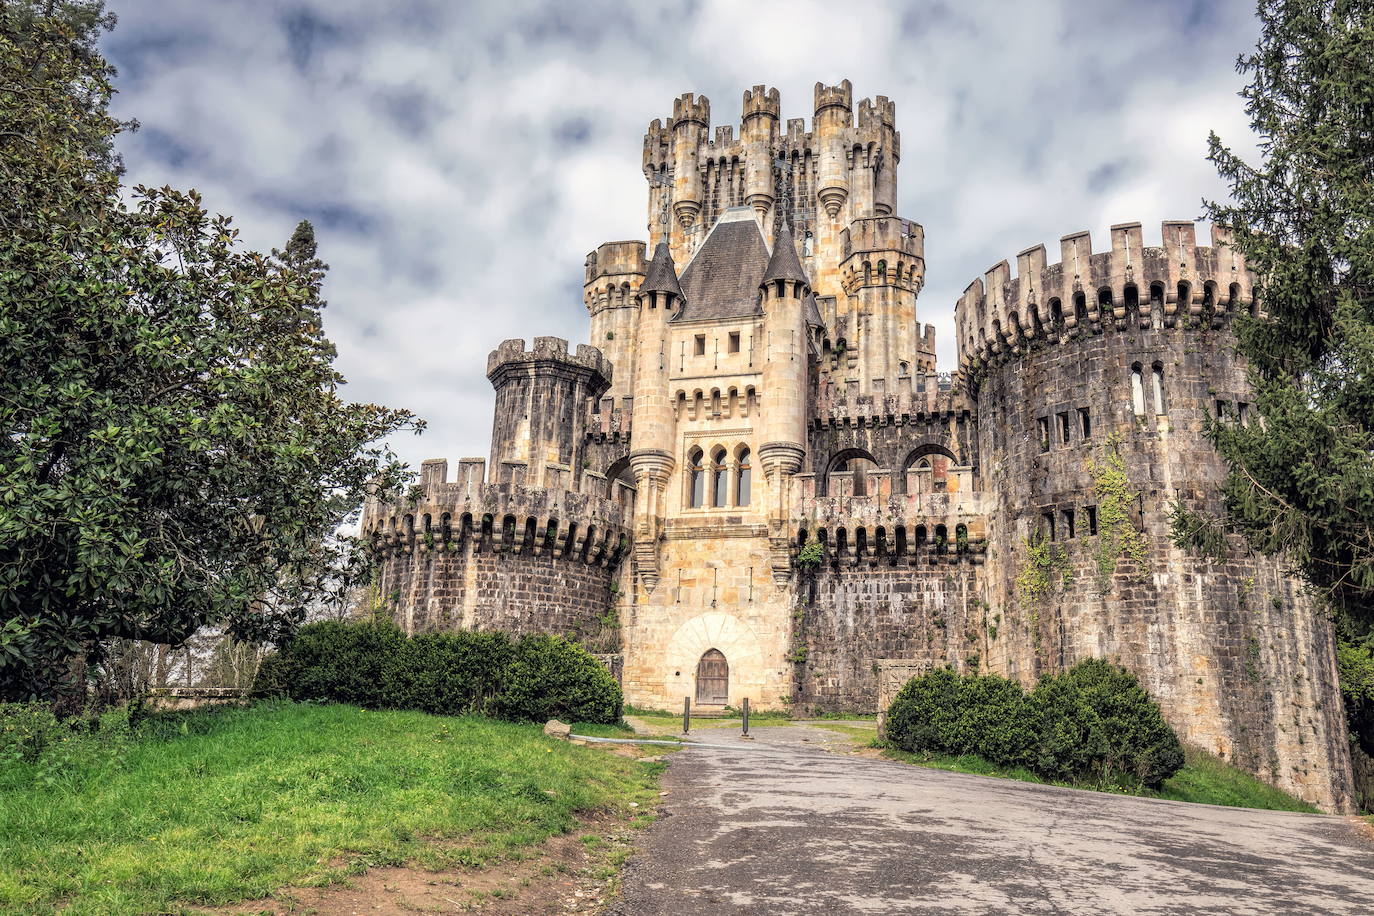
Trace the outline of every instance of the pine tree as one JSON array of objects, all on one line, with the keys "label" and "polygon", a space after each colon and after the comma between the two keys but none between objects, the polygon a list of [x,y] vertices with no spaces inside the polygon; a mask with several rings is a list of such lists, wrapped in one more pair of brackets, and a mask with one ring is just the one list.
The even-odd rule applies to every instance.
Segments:
[{"label": "pine tree", "polygon": [[1263,29],[1255,51],[1238,59],[1238,70],[1252,77],[1242,96],[1260,144],[1260,162],[1249,164],[1212,133],[1208,156],[1230,185],[1232,202],[1205,202],[1210,219],[1233,230],[1235,245],[1254,272],[1261,318],[1237,318],[1238,350],[1245,356],[1261,423],[1242,426],[1222,421],[1212,424],[1212,438],[1230,466],[1223,518],[1207,519],[1180,508],[1174,517],[1176,539],[1188,545],[1219,544],[1218,532],[1239,532],[1259,551],[1282,554],[1328,600],[1347,628],[1362,632],[1374,625],[1374,4],[1368,0],[1261,0],[1257,11]]}]

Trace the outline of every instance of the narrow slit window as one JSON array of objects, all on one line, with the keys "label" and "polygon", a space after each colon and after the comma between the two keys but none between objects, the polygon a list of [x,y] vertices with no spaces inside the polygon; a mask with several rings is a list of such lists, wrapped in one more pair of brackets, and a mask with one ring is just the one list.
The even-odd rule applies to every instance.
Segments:
[{"label": "narrow slit window", "polygon": [[718,508],[728,506],[728,487],[729,477],[726,465],[726,454],[724,449],[719,449],[712,455],[712,506]]},{"label": "narrow slit window", "polygon": [[704,334],[695,335],[694,352],[695,356],[704,356],[706,352],[706,338]]},{"label": "narrow slit window", "polygon": [[1065,539],[1073,539],[1075,536],[1075,511],[1072,509],[1065,509],[1062,513],[1062,523]]},{"label": "narrow slit window", "polygon": [[1152,368],[1152,381],[1155,410],[1156,414],[1161,416],[1167,413],[1164,391],[1164,370],[1161,363],[1155,363]]},{"label": "narrow slit window", "polygon": [[1057,414],[1061,444],[1067,444],[1070,442],[1071,430],[1069,415],[1066,411]]},{"label": "narrow slit window", "polygon": [[1037,419],[1040,442],[1040,451],[1045,452],[1049,451],[1050,445],[1050,438],[1049,417],[1042,417]]},{"label": "narrow slit window", "polygon": [[1055,517],[1053,511],[1047,511],[1042,514],[1043,527],[1042,534],[1050,541],[1056,541],[1056,534]]},{"label": "narrow slit window", "polygon": [[750,451],[746,448],[741,451],[739,456],[738,467],[737,506],[749,506],[751,498],[751,484],[752,480],[750,455]]},{"label": "narrow slit window", "polygon": [[704,505],[705,491],[705,474],[702,466],[703,452],[699,449],[694,449],[689,453],[688,462],[688,502],[690,508],[699,508]]},{"label": "narrow slit window", "polygon": [[1145,400],[1143,374],[1142,366],[1138,363],[1132,366],[1131,373],[1131,389],[1132,403],[1134,414],[1139,417],[1145,415]]},{"label": "narrow slit window", "polygon": [[1090,409],[1087,407],[1078,408],[1078,412],[1081,435],[1083,439],[1091,438],[1092,432],[1090,413]]},{"label": "narrow slit window", "polygon": [[1249,421],[1248,413],[1249,405],[1245,402],[1237,402],[1237,420],[1241,426],[1249,426]]},{"label": "narrow slit window", "polygon": [[728,353],[732,354],[736,354],[740,352],[741,336],[739,332],[731,332],[728,337]]},{"label": "narrow slit window", "polygon": [[1088,534],[1095,537],[1098,533],[1097,506],[1086,506],[1085,510],[1088,526]]}]

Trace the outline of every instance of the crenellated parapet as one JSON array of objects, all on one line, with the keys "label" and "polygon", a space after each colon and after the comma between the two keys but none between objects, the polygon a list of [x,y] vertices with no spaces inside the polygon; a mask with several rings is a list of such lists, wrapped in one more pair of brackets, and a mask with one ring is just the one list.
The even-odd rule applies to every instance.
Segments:
[{"label": "crenellated parapet", "polygon": [[[816,394],[811,423],[815,427],[900,425],[912,422],[926,423],[932,418],[964,416],[971,416],[973,405],[955,377],[947,373],[917,373],[895,380],[893,390],[881,393],[860,391],[857,381],[847,385],[822,383]],[[926,337],[933,347],[934,328],[926,325]]]},{"label": "crenellated parapet", "polygon": [[1048,264],[1043,244],[1024,250],[1017,257],[1016,277],[1006,261],[1000,262],[970,284],[955,306],[961,369],[967,370],[1005,355],[1019,355],[1034,340],[1052,341],[1115,330],[1205,325],[1219,327],[1239,310],[1253,311],[1253,279],[1223,226],[1212,226],[1210,247],[1197,245],[1195,225],[1189,221],[1167,221],[1162,224],[1162,245],[1144,247],[1140,222],[1112,226],[1110,250],[1094,253],[1088,231],[1062,237],[1060,263]]},{"label": "crenellated parapet", "polygon": [[924,232],[920,223],[895,217],[873,217],[854,220],[841,234],[841,273],[844,290],[849,295],[856,295],[859,289],[874,286],[891,286],[919,294],[924,282]]},{"label": "crenellated parapet", "polygon": [[487,376],[499,388],[499,379],[507,373],[522,371],[533,372],[541,370],[588,373],[609,381],[612,374],[612,367],[597,347],[583,344],[577,346],[575,352],[570,353],[568,341],[562,338],[549,336],[535,338],[533,347],[527,351],[524,339],[507,339],[488,355]]},{"label": "crenellated parapet", "polygon": [[585,264],[584,301],[589,313],[594,316],[606,308],[635,308],[634,295],[643,279],[647,266],[644,242],[637,240],[604,243],[588,254]]},{"label": "crenellated parapet", "polygon": [[603,496],[605,483],[586,477],[586,488],[598,487],[599,492],[576,492],[485,483],[483,459],[462,459],[457,480],[447,481],[447,460],[433,459],[423,462],[418,496],[413,500],[387,504],[370,500],[364,510],[362,530],[380,556],[471,550],[475,553],[499,553],[573,560],[595,566],[615,566],[629,549],[628,500]]},{"label": "crenellated parapet", "polygon": [[924,493],[880,499],[805,495],[795,536],[798,551],[808,540],[822,543],[827,563],[834,567],[892,565],[912,565],[969,562],[981,565],[987,548],[987,497],[979,493]]}]

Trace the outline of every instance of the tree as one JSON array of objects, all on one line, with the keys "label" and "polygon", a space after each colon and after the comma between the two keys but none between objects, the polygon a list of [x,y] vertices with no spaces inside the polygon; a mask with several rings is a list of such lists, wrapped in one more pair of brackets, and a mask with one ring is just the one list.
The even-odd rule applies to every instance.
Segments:
[{"label": "tree", "polygon": [[1255,274],[1257,299],[1266,316],[1237,319],[1238,349],[1247,358],[1249,379],[1262,424],[1213,423],[1210,434],[1230,466],[1222,518],[1210,518],[1179,508],[1175,515],[1175,538],[1182,544],[1219,546],[1222,532],[1239,532],[1259,551],[1283,554],[1349,625],[1362,632],[1374,624],[1374,5],[1368,0],[1261,0],[1258,11],[1263,31],[1254,52],[1239,58],[1238,69],[1253,79],[1241,95],[1260,143],[1260,163],[1248,164],[1212,133],[1208,156],[1230,185],[1233,202],[1206,202],[1209,218],[1233,231],[1235,245]]},{"label": "tree", "polygon": [[237,639],[271,640],[290,630],[323,583],[350,583],[360,572],[349,541],[334,534],[356,512],[369,486],[389,495],[402,486],[406,471],[383,442],[388,434],[421,425],[408,412],[342,400],[333,346],[323,333],[320,288],[326,266],[316,258],[313,230],[303,222],[283,251],[267,256],[243,248],[228,218],[207,214],[197,193],[138,187],[125,196],[112,141],[123,126],[108,115],[114,73],[95,48],[99,30],[113,25],[99,3],[11,2],[0,4],[0,493],[0,698],[51,697],[79,688],[82,669],[109,639],[124,638],[179,644],[204,625],[220,626]]}]

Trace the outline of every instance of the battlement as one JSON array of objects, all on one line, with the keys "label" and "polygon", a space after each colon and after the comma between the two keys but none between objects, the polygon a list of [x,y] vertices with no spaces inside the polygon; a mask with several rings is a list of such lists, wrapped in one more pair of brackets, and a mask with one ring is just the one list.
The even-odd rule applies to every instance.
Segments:
[{"label": "battlement", "polygon": [[814,115],[819,119],[820,114],[827,109],[836,108],[841,109],[844,113],[845,126],[852,126],[849,118],[852,108],[852,86],[849,80],[843,80],[838,86],[826,86],[820,82],[816,83],[814,89]]},{"label": "battlement", "polygon": [[645,275],[647,266],[645,242],[638,240],[604,242],[586,256],[584,284],[591,285],[599,278],[611,276]]},{"label": "battlement", "polygon": [[1241,309],[1256,313],[1252,277],[1223,227],[1211,226],[1211,246],[1197,246],[1195,225],[1189,221],[1164,221],[1160,247],[1145,247],[1139,222],[1111,226],[1111,248],[1094,254],[1089,232],[1075,232],[1060,238],[1061,262],[1047,265],[1045,246],[1037,245],[1018,253],[1015,278],[1007,261],[1000,261],[969,285],[955,306],[961,369],[1006,354],[1019,354],[1034,338],[1057,340],[1114,329],[1173,327],[1180,321],[1217,327]]},{"label": "battlement", "polygon": [[710,102],[706,96],[697,96],[689,91],[673,101],[673,120],[669,125],[675,128],[690,123],[697,123],[704,127],[710,127]]},{"label": "battlement", "polygon": [[390,504],[369,500],[363,512],[362,532],[381,554],[457,550],[471,546],[473,550],[518,553],[574,559],[594,565],[614,565],[628,549],[633,500],[604,496],[605,478],[585,478],[585,492],[484,483],[485,459],[461,459],[457,481],[447,482],[447,460],[433,458],[422,463],[419,498]]},{"label": "battlement", "polygon": [[[850,380],[843,384],[822,385],[816,396],[816,407],[812,422],[817,429],[847,427],[859,428],[928,423],[933,419],[970,416],[972,407],[956,378],[948,373],[918,373],[911,376],[904,376],[890,381],[888,390],[878,393],[859,390],[859,380]],[[926,325],[923,340],[929,341],[933,350],[934,326]]]},{"label": "battlement", "polygon": [[885,495],[881,497],[815,496],[808,475],[800,475],[803,492],[801,507],[803,520],[797,523],[796,547],[810,540],[822,543],[829,567],[939,564],[964,562],[981,563],[986,552],[988,529],[987,520],[994,501],[983,494],[974,492]]},{"label": "battlement", "polygon": [[848,258],[856,254],[879,251],[896,251],[923,260],[924,252],[924,230],[920,223],[897,217],[872,217],[853,220],[841,233],[842,257]]},{"label": "battlement", "polygon": [[752,89],[743,91],[742,121],[746,123],[753,117],[764,116],[770,117],[776,120],[780,117],[780,94],[776,88],[768,89],[763,85],[756,85]]},{"label": "battlement", "polygon": [[853,296],[859,288],[869,286],[895,286],[919,293],[924,281],[924,239],[921,224],[895,217],[875,217],[855,220],[841,234],[841,249],[843,260],[841,266],[842,282],[847,293]]},{"label": "battlement", "polygon": [[895,102],[891,101],[886,97],[880,95],[874,100],[864,99],[860,102],[858,112],[858,125],[861,131],[875,131],[885,127],[890,129],[895,127]]},{"label": "battlement", "polygon": [[665,174],[672,166],[674,119],[668,118],[666,125],[658,119],[651,121],[643,140],[643,167],[647,179],[654,173]]},{"label": "battlement", "polygon": [[501,377],[513,369],[527,367],[534,370],[559,366],[583,370],[598,374],[609,384],[613,372],[611,364],[598,348],[584,344],[578,345],[574,354],[570,354],[568,341],[560,337],[535,337],[533,348],[526,351],[524,339],[507,339],[488,355],[487,376],[494,384],[499,386]]}]

